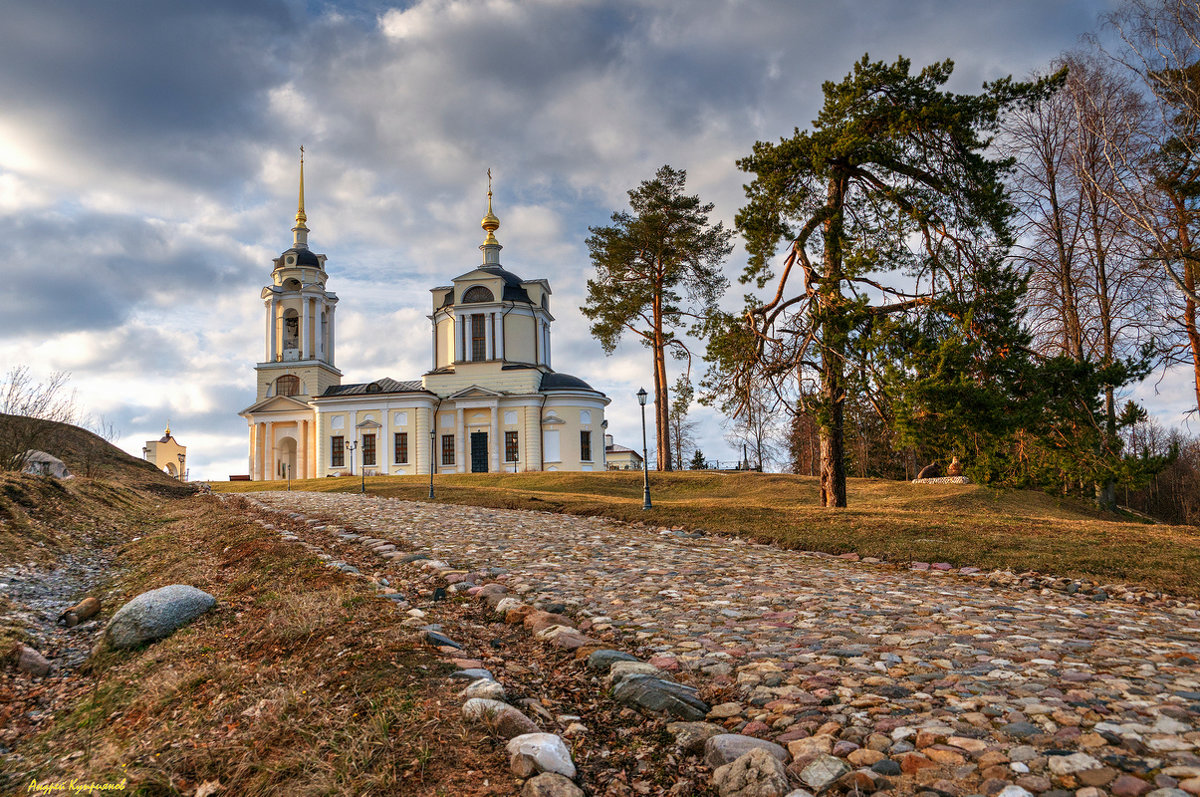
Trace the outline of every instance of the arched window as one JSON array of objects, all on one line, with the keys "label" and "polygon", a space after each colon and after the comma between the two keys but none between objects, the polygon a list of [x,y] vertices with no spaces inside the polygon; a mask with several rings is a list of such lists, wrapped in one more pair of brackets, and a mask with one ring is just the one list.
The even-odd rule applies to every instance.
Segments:
[{"label": "arched window", "polygon": [[493,293],[486,286],[473,286],[463,293],[462,299],[462,303],[481,303],[494,301]]},{"label": "arched window", "polygon": [[299,348],[299,323],[300,321],[298,313],[295,309],[287,309],[284,313],[283,346],[285,350]]},{"label": "arched window", "polygon": [[275,391],[277,396],[293,396],[300,394],[300,381],[298,377],[294,375],[285,375],[278,378],[275,383]]}]

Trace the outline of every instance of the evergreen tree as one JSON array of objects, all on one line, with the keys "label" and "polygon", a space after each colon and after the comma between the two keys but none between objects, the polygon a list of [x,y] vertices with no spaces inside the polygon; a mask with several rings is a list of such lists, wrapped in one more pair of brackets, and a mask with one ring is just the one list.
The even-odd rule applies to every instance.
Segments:
[{"label": "evergreen tree", "polygon": [[684,195],[686,172],[665,165],[649,180],[629,192],[631,210],[612,213],[612,226],[591,227],[587,244],[597,276],[587,282],[588,298],[581,310],[592,322],[591,331],[610,355],[626,331],[633,333],[652,351],[658,470],[671,470],[670,406],[665,353],[690,360],[691,352],[676,332],[689,322],[700,324],[713,312],[728,283],[721,271],[722,262],[732,250],[732,231],[708,221],[714,204],[701,204],[698,195]]},{"label": "evergreen tree", "polygon": [[707,469],[707,462],[701,450],[696,449],[690,463],[690,470],[703,470]]},{"label": "evergreen tree", "polygon": [[1014,83],[1009,77],[984,86],[981,94],[956,94],[942,89],[953,71],[949,60],[912,74],[907,58],[888,64],[863,58],[842,82],[824,84],[825,104],[812,128],[776,143],[758,142],[738,166],[756,176],[747,189],[748,203],[736,217],[751,259],[741,279],[762,289],[776,276],[770,264],[781,239],[790,242],[773,297],[764,303],[749,297],[744,317],[716,322],[708,353],[715,366],[708,382],[731,395],[746,394],[743,385],[756,378],[799,381],[813,375],[818,386],[812,407],[820,429],[821,505],[845,507],[844,411],[850,371],[874,368],[871,355],[880,345],[879,327],[891,318],[937,307],[948,295],[985,304],[990,298],[979,290],[1004,269],[1003,255],[1012,243],[1008,223],[1012,212],[1000,180],[1009,163],[987,157],[987,150],[1005,109],[1052,91],[1062,76],[1033,83]]}]

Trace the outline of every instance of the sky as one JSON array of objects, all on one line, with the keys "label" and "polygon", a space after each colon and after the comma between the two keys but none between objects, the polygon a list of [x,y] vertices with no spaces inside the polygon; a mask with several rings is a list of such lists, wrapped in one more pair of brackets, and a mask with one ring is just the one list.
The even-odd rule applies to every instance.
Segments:
[{"label": "sky", "polygon": [[[27,365],[38,375],[67,370],[81,410],[116,427],[121,447],[135,454],[168,423],[188,452],[192,478],[222,479],[247,470],[247,423],[236,414],[254,401],[254,365],[263,352],[261,288],[270,281],[271,260],[291,244],[300,144],[305,146],[306,203],[311,248],[327,255],[328,287],[339,295],[337,364],[348,382],[418,378],[429,366],[429,290],[478,265],[489,167],[493,174],[503,264],[524,278],[551,280],[555,364],[611,396],[609,432],[631,448],[641,436],[635,390],[652,382],[650,353],[628,337],[607,357],[579,311],[592,270],[585,245],[587,229],[627,206],[627,192],[665,163],[688,171],[687,191],[715,204],[714,218],[731,223],[748,180],[735,164],[759,140],[776,140],[808,125],[819,107],[822,82],[841,79],[864,53],[882,61],[908,56],[917,67],[949,57],[957,63],[951,89],[976,92],[984,81],[1040,70],[1097,25],[1105,0],[1010,0],[1000,3],[918,0],[838,2],[703,0],[423,0],[411,3],[225,0],[191,3],[32,0],[7,4],[0,32],[0,237],[5,288],[0,295],[0,366]],[[1176,425],[1189,405],[1186,375],[1171,373],[1137,391],[1161,420]],[[698,445],[710,459],[733,460],[718,413],[695,405]],[[725,265],[733,284],[726,305],[740,305],[741,248]]]}]

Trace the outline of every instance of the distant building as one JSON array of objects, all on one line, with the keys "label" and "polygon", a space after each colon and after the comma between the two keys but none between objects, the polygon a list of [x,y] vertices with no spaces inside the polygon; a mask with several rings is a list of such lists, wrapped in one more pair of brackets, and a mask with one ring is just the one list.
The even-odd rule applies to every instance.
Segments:
[{"label": "distant building", "polygon": [[643,458],[637,451],[614,443],[612,435],[605,434],[605,456],[608,470],[641,470],[643,466]]},{"label": "distant building", "polygon": [[182,480],[186,480],[187,471],[186,466],[186,447],[181,445],[173,436],[168,423],[162,437],[157,440],[146,441],[143,450],[143,458],[173,477]]},{"label": "distant building", "polygon": [[[582,471],[605,470],[604,411],[611,400],[581,379],[551,368],[550,284],[544,279],[524,280],[500,264],[501,246],[494,234],[501,224],[492,211],[492,194],[489,186],[481,264],[431,291],[430,337],[424,341],[393,338],[395,347],[430,351],[430,369],[417,380],[385,378],[345,385],[335,364],[337,295],[327,290],[326,256],[309,250],[301,162],[299,203],[292,246],[273,261],[271,281],[260,293],[265,306],[264,360],[257,364],[256,402],[241,412],[249,427],[249,474],[253,480],[318,477],[363,472],[368,475],[532,471]],[[392,334],[382,325],[373,334]]]}]

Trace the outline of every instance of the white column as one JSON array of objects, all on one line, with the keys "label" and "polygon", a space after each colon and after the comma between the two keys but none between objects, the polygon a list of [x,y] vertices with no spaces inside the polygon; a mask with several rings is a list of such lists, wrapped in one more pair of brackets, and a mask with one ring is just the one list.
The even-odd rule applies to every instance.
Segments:
[{"label": "white column", "polygon": [[313,422],[310,430],[312,434],[313,464],[313,477],[319,477],[323,475],[327,466],[327,457],[325,453],[325,441],[321,430],[320,415],[315,413]]},{"label": "white column", "polygon": [[300,342],[300,356],[303,361],[309,359],[309,299],[301,295]]},{"label": "white column", "polygon": [[498,318],[497,327],[498,332],[497,351],[497,358],[503,360],[505,357],[505,348],[504,344],[505,338],[505,331],[504,327],[505,321],[505,317],[503,313],[501,313]]},{"label": "white column", "polygon": [[262,480],[262,467],[261,463],[262,459],[264,440],[263,427],[262,423],[256,422],[254,426],[254,448],[252,454],[252,463],[251,476],[252,480]]},{"label": "white column", "polygon": [[274,457],[274,436],[273,423],[269,422],[264,424],[265,443],[264,448],[264,480],[270,480],[275,479],[276,475]]},{"label": "white column", "polygon": [[322,303],[316,302],[314,305],[314,311],[315,315],[313,320],[315,345],[315,355],[317,360],[325,361],[325,345],[323,328],[321,318],[324,309]]},{"label": "white column", "polygon": [[432,349],[431,353],[432,357],[431,362],[431,370],[438,368],[437,361],[437,347],[438,343],[437,336],[437,318],[436,311],[431,321],[432,325]]},{"label": "white column", "polygon": [[330,305],[328,312],[328,325],[329,347],[326,360],[331,366],[335,365],[335,305]]},{"label": "white column", "polygon": [[502,459],[501,452],[502,447],[500,438],[499,427],[499,418],[500,408],[495,404],[491,409],[491,424],[489,436],[490,462],[489,469],[493,472],[497,472],[501,471],[501,463]]},{"label": "white column", "polygon": [[379,442],[378,449],[381,455],[379,467],[379,473],[386,476],[390,471],[390,467],[392,460],[390,453],[391,449],[390,443],[392,438],[390,417],[391,411],[385,408],[381,410],[382,419],[382,426],[379,432],[382,438]]},{"label": "white column", "polygon": [[485,316],[485,359],[495,359],[494,342],[492,332],[494,325],[494,313],[490,313]]},{"label": "white column", "polygon": [[308,420],[302,420],[298,422],[298,435],[297,458],[296,469],[299,478],[308,478]]},{"label": "white column", "polygon": [[270,352],[269,361],[273,362],[277,359],[278,347],[277,343],[278,333],[277,310],[277,301],[273,296],[270,301],[270,333],[269,337],[270,345]]},{"label": "white column", "polygon": [[458,359],[466,362],[469,358],[470,350],[468,346],[468,332],[467,328],[468,324],[464,321],[467,317],[456,312],[455,317],[461,343],[461,349]]},{"label": "white column", "polygon": [[265,322],[264,339],[264,362],[271,360],[272,336],[271,338],[272,328],[272,322],[271,313],[273,304],[269,301],[264,303]]},{"label": "white column", "polygon": [[457,472],[462,473],[469,472],[466,453],[468,449],[466,445],[466,438],[465,415],[464,411],[461,407],[456,410],[456,431],[455,438],[456,460],[456,468]]}]

